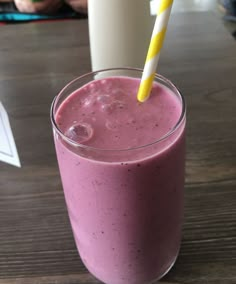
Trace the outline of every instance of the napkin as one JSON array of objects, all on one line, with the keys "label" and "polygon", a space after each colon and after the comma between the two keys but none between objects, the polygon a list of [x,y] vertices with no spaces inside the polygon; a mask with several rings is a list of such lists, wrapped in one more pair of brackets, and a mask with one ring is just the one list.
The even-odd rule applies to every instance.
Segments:
[{"label": "napkin", "polygon": [[0,161],[19,167],[21,167],[21,166],[17,150],[14,139],[9,120],[8,115],[6,111],[1,102],[0,103]]}]

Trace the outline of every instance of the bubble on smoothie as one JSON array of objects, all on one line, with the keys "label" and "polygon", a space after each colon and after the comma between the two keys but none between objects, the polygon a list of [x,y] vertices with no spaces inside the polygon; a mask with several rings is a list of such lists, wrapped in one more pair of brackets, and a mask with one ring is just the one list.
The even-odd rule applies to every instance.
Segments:
[{"label": "bubble on smoothie", "polygon": [[85,108],[93,106],[95,104],[96,100],[94,96],[90,95],[91,96],[87,96],[87,97],[83,99],[81,103],[82,103],[82,107],[87,107]]},{"label": "bubble on smoothie", "polygon": [[125,103],[119,100],[115,100],[112,104],[112,106],[114,110],[123,109],[125,107]]},{"label": "bubble on smoothie", "polygon": [[136,119],[134,117],[130,116],[128,116],[126,120],[127,122],[127,124],[132,124],[132,125],[136,124]]},{"label": "bubble on smoothie", "polygon": [[83,143],[91,139],[93,135],[93,129],[91,125],[87,123],[78,123],[78,124],[71,126],[65,133],[66,136],[72,140],[76,142]]},{"label": "bubble on smoothie", "polygon": [[120,125],[118,121],[116,120],[107,120],[105,124],[106,128],[109,130],[114,131],[118,131],[119,129],[119,125]]},{"label": "bubble on smoothie", "polygon": [[99,95],[97,98],[97,102],[101,104],[107,104],[111,103],[112,100],[110,96],[108,95]]},{"label": "bubble on smoothie", "polygon": [[101,84],[104,85],[106,85],[107,81],[108,80],[104,79],[102,81],[101,79]]},{"label": "bubble on smoothie", "polygon": [[100,109],[101,111],[108,114],[112,113],[112,105],[110,104],[103,104],[105,103],[101,104]]},{"label": "bubble on smoothie", "polygon": [[90,83],[88,87],[90,92],[94,92],[96,89],[96,84],[94,83]]},{"label": "bubble on smoothie", "polygon": [[121,101],[116,100],[111,103],[105,103],[101,104],[101,110],[102,112],[111,113],[115,111],[124,109],[125,107],[125,103]]},{"label": "bubble on smoothie", "polygon": [[117,88],[115,88],[111,90],[111,92],[112,96],[116,97],[118,99],[122,99],[126,97],[126,94],[123,89]]},{"label": "bubble on smoothie", "polygon": [[102,81],[101,79],[101,83],[100,81],[102,89],[107,93],[110,94],[113,89],[115,88],[114,81],[103,79]]},{"label": "bubble on smoothie", "polygon": [[106,79],[102,79],[104,80],[100,80],[102,81],[100,82],[102,86],[106,88],[106,89],[112,87],[112,81]]}]

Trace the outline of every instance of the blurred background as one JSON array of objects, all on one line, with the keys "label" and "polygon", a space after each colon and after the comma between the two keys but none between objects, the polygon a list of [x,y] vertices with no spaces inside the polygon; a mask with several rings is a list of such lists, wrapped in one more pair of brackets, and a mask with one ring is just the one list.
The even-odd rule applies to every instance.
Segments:
[{"label": "blurred background", "polygon": [[[215,16],[219,18],[232,35],[235,36],[236,26],[236,0],[174,0],[173,8],[172,9],[172,13],[191,12],[191,11],[198,12],[210,11],[215,14]],[[152,4],[154,11],[158,1],[158,0],[152,0]]]}]

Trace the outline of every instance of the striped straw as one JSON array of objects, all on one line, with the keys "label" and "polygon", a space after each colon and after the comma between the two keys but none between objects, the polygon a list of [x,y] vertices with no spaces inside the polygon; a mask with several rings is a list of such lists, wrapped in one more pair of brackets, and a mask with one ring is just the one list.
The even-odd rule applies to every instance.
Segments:
[{"label": "striped straw", "polygon": [[147,55],[143,73],[137,97],[139,102],[143,102],[147,100],[150,94],[158,62],[160,56],[160,52],[163,44],[171,11],[173,0],[159,0],[157,15],[149,47]]}]

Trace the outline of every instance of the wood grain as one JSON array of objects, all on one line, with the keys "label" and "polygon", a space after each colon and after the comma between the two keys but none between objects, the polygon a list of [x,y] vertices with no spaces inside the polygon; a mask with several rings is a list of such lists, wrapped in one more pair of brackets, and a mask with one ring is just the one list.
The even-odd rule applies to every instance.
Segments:
[{"label": "wood grain", "polygon": [[[22,164],[21,170],[0,162],[0,284],[52,284],[99,283],[87,271],[82,264],[76,250],[68,218],[56,161],[49,116],[50,104],[53,98],[66,83],[77,76],[90,70],[88,29],[86,20],[53,23],[20,25],[0,27],[0,100],[8,112]],[[186,99],[188,108],[185,202],[185,218],[181,250],[176,265],[161,282],[168,284],[236,284],[236,130],[236,114],[235,110],[236,100],[236,50],[234,41],[214,15],[207,13],[181,13],[172,16],[159,67],[160,73],[168,77],[180,88]]]}]

